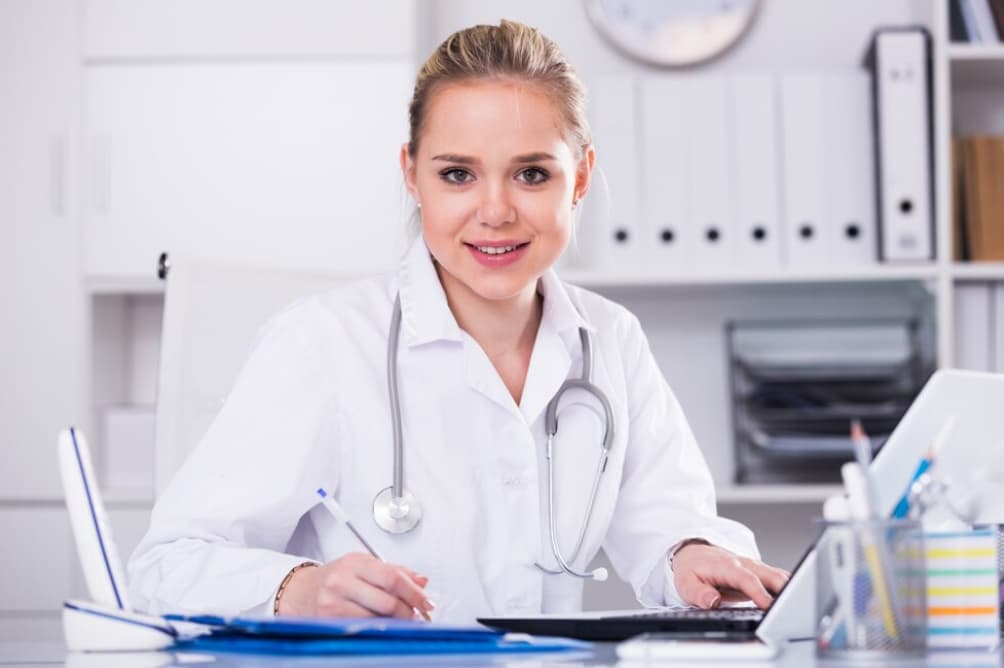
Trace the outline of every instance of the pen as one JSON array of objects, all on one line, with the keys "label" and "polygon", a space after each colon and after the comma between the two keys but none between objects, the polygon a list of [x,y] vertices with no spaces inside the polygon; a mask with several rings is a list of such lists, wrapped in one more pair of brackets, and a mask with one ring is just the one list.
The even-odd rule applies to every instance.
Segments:
[{"label": "pen", "polygon": [[928,471],[951,434],[955,423],[955,414],[947,419],[938,432],[926,454],[920,461],[903,494],[897,503],[892,513],[894,519],[906,518],[910,513],[910,497],[915,483]]},{"label": "pen", "polygon": [[[386,563],[386,561],[372,546],[355,527],[342,506],[322,488],[317,488],[317,495],[322,498],[322,503],[335,518],[344,524],[371,555],[382,562]],[[432,621],[427,613],[414,607],[414,611],[419,614],[427,621]]]},{"label": "pen", "polygon": [[851,438],[854,448],[856,460],[864,479],[865,491],[865,499],[867,503],[867,518],[878,519],[879,514],[876,492],[870,471],[870,467],[872,459],[872,449],[871,442],[864,430],[861,421],[854,418],[851,423]]},{"label": "pen", "polygon": [[888,558],[883,554],[881,535],[875,537],[867,524],[873,517],[868,498],[868,482],[867,475],[856,462],[848,462],[842,466],[841,471],[849,502],[852,519],[866,523],[862,528],[861,538],[863,556],[872,581],[872,585],[879,605],[879,609],[885,631],[889,638],[895,641],[899,639],[899,628],[897,606],[894,600],[895,592],[890,588],[891,580],[887,575]]}]

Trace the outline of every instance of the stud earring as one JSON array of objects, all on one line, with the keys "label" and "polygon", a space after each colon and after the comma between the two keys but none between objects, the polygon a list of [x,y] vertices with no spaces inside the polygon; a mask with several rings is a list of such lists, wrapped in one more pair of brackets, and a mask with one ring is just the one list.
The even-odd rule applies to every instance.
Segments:
[{"label": "stud earring", "polygon": [[422,208],[422,206],[421,202],[417,202],[417,208],[420,209]]}]

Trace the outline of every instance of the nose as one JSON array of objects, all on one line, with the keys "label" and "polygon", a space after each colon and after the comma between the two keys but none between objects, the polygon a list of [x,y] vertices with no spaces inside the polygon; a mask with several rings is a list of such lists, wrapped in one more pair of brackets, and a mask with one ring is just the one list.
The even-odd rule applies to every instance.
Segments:
[{"label": "nose", "polygon": [[515,221],[515,210],[508,192],[504,186],[492,184],[486,187],[477,211],[478,220],[479,224],[491,227],[499,227]]}]

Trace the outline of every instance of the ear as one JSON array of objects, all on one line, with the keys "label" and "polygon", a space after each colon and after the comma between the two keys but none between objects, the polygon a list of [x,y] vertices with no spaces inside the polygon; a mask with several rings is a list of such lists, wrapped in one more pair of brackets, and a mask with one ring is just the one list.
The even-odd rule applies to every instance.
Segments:
[{"label": "ear", "polygon": [[417,189],[415,171],[416,167],[413,159],[409,151],[409,145],[406,141],[402,146],[400,150],[400,165],[405,186],[413,198],[417,201],[419,200]]},{"label": "ear", "polygon": [[573,194],[573,199],[580,201],[584,198],[589,189],[596,156],[595,150],[592,145],[588,145],[583,149],[583,153],[577,165],[576,169],[575,182]]}]

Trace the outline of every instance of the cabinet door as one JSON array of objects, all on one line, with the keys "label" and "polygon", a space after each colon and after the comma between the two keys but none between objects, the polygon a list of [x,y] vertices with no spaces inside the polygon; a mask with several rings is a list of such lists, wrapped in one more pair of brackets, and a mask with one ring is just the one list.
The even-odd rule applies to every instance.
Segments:
[{"label": "cabinet door", "polygon": [[0,508],[0,531],[5,538],[0,543],[0,567],[3,573],[3,595],[0,599],[0,612],[48,612],[59,610],[66,598],[80,594],[85,590],[78,586],[74,574],[79,568],[66,509],[54,504],[52,507]]},{"label": "cabinet door", "polygon": [[89,144],[85,223],[86,271],[90,276],[150,277],[161,250],[202,259],[348,273],[369,272],[394,266],[402,248],[407,215],[397,152],[407,136],[407,104],[413,79],[413,67],[405,62],[358,63],[289,62],[228,64],[170,64],[88,67],[86,123]]},{"label": "cabinet door", "polygon": [[249,56],[386,56],[410,58],[413,53],[416,33],[414,0],[368,0],[364,2],[343,2],[335,0],[134,0],[86,0],[84,19],[85,56],[91,60]]},{"label": "cabinet door", "polygon": [[0,3],[0,184],[0,313],[0,452],[0,499],[57,498],[61,496],[56,459],[56,437],[61,426],[78,422],[84,417],[84,351],[87,338],[83,294],[80,280],[79,243],[73,184],[74,129],[79,119],[79,52],[77,3],[73,0],[14,0]]}]

